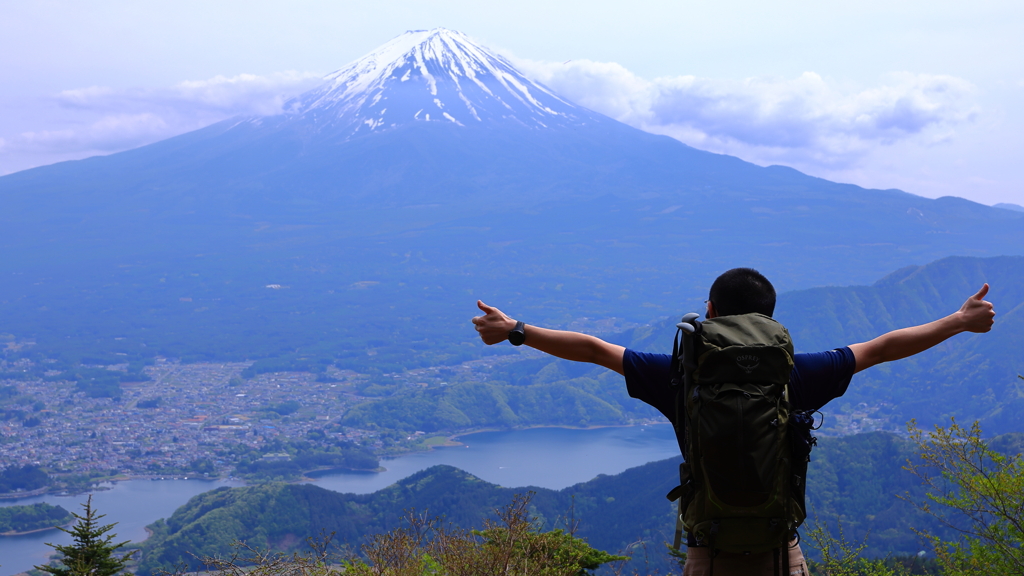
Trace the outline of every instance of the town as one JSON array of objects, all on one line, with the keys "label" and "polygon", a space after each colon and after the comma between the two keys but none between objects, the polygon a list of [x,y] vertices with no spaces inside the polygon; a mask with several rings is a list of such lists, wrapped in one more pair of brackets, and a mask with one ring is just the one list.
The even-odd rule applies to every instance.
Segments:
[{"label": "town", "polygon": [[[439,444],[411,431],[359,429],[342,425],[341,418],[350,407],[410,387],[444,387],[450,381],[484,380],[487,374],[516,358],[493,356],[455,366],[424,368],[374,377],[330,368],[321,375],[305,372],[266,373],[245,380],[243,372],[252,362],[236,362],[184,364],[161,358],[143,370],[149,381],[121,383],[121,398],[93,398],[78,390],[73,382],[46,379],[2,380],[0,386],[12,391],[0,406],[6,419],[0,421],[0,459],[6,467],[32,465],[46,469],[55,479],[67,474],[87,479],[120,477],[149,478],[203,476],[229,477],[243,458],[257,458],[270,462],[289,459],[280,449],[281,443],[302,438],[323,444],[349,444],[381,456]],[[885,417],[886,406],[859,404],[830,415],[822,432],[831,436],[875,430],[898,430],[900,424]],[[33,368],[32,360],[0,361],[0,370],[9,374]],[[92,367],[124,372],[127,364]]]},{"label": "town", "polygon": [[[332,382],[316,382],[316,375],[305,373],[267,374],[245,381],[239,375],[251,363],[180,364],[159,358],[154,366],[144,369],[150,381],[122,384],[122,398],[89,398],[70,382],[37,380],[5,382],[17,388],[18,397],[13,399],[31,412],[30,418],[0,422],[0,459],[7,465],[39,465],[51,471],[98,476],[128,475],[133,477],[179,475],[202,469],[207,476],[224,474],[234,464],[241,447],[259,449],[278,437],[305,438],[311,431],[329,428],[331,436],[377,449],[384,447],[373,431],[343,429],[329,424],[350,404],[361,400],[350,392],[355,374],[336,372]],[[8,370],[24,368],[25,359],[4,367]],[[125,370],[124,365],[111,365],[109,370]]]},{"label": "town", "polygon": [[[0,386],[10,391],[0,403],[0,458],[4,467],[34,465],[48,470],[53,476],[76,475],[92,478],[126,477],[147,478],[229,475],[241,458],[258,451],[270,462],[288,457],[271,449],[278,440],[311,439],[326,443],[352,443],[379,455],[421,448],[422,434],[385,430],[366,430],[341,426],[339,419],[349,407],[367,400],[360,388],[374,396],[399,387],[447,386],[443,378],[477,379],[506,358],[488,358],[445,368],[424,368],[376,378],[395,383],[385,387],[369,381],[367,376],[332,368],[320,375],[307,372],[267,373],[246,380],[241,375],[253,362],[183,364],[158,357],[154,365],[143,368],[148,381],[121,383],[121,398],[89,397],[72,382],[46,379],[0,380]],[[26,371],[35,365],[29,360],[0,361],[0,371],[8,374]],[[125,372],[127,364],[90,367]],[[54,370],[45,373],[53,377],[61,372]]]}]

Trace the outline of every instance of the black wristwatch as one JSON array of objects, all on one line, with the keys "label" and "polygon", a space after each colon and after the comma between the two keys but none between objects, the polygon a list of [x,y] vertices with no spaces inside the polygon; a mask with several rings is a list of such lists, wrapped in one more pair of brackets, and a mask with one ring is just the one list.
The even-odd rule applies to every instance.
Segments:
[{"label": "black wristwatch", "polygon": [[508,341],[515,346],[520,346],[525,343],[526,336],[525,333],[525,324],[521,321],[517,321],[516,326],[508,333]]}]

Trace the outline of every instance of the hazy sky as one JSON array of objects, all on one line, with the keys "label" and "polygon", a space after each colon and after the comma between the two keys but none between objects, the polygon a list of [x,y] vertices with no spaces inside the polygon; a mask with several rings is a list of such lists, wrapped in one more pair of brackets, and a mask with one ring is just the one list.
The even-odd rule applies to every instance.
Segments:
[{"label": "hazy sky", "polygon": [[273,113],[284,98],[315,85],[317,78],[359,57],[405,30],[444,27],[459,30],[508,56],[526,72],[579,103],[646,130],[667,134],[697,147],[736,155],[759,164],[786,164],[820,177],[877,188],[897,188],[929,197],[956,195],[987,203],[1024,203],[1024,61],[1024,2],[874,1],[853,2],[720,0],[716,2],[664,1],[412,1],[278,2],[244,1],[4,1],[0,12],[0,174],[63,160],[113,152],[155,141],[238,114]]}]

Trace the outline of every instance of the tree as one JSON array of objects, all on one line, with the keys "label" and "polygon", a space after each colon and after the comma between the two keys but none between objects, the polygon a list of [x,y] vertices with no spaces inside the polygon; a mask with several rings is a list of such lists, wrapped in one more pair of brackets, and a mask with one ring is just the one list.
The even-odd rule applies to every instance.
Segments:
[{"label": "tree", "polygon": [[813,528],[809,533],[813,546],[820,551],[821,562],[807,561],[812,574],[827,576],[904,576],[911,573],[903,566],[898,564],[888,565],[885,559],[863,559],[862,554],[867,547],[866,538],[858,544],[847,541],[843,531],[841,520],[837,520],[838,537],[833,535],[826,523],[815,517]]},{"label": "tree", "polygon": [[532,576],[586,576],[603,564],[629,559],[592,548],[585,541],[574,536],[575,520],[567,520],[567,531],[558,529],[547,532],[538,531],[529,514],[530,495],[517,495],[512,503],[497,512],[498,520],[485,520],[485,529],[468,531],[457,528],[443,526],[436,520],[410,512],[406,518],[406,526],[388,533],[375,535],[363,550],[370,564],[354,561],[347,568],[346,573],[355,576],[485,576],[503,575]]},{"label": "tree", "polygon": [[935,536],[927,535],[947,574],[968,576],[993,574],[1008,575],[1024,575],[1024,455],[1003,455],[991,449],[981,438],[981,429],[977,421],[969,428],[960,427],[954,420],[948,428],[937,427],[926,435],[912,420],[908,428],[921,453],[921,462],[908,462],[906,469],[921,479],[929,490],[926,501],[910,501],[923,511],[932,515],[961,534],[956,542],[944,542]]},{"label": "tree", "polygon": [[77,521],[71,529],[59,528],[73,537],[74,543],[70,545],[61,545],[47,544],[63,555],[58,566],[47,565],[34,568],[58,576],[112,576],[123,571],[135,551],[130,552],[120,557],[116,555],[117,551],[129,542],[112,543],[116,534],[107,534],[116,524],[101,525],[97,522],[106,515],[98,515],[91,505],[91,495],[83,506],[85,515],[73,514]]}]

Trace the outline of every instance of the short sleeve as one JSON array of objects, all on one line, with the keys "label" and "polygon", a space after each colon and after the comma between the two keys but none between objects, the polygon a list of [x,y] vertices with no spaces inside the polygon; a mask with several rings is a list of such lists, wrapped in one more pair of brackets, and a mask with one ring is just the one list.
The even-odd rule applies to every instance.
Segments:
[{"label": "short sleeve", "polygon": [[846,347],[823,352],[799,354],[794,355],[794,368],[791,375],[790,388],[791,403],[795,408],[803,410],[818,410],[830,401],[841,396],[846,392],[856,368],[856,360],[851,348]]},{"label": "short sleeve", "polygon": [[623,357],[623,372],[625,377],[628,394],[633,398],[638,399],[654,407],[671,421],[675,420],[675,391],[670,387],[671,377],[671,356],[666,354],[658,354],[641,352],[625,349]]}]

